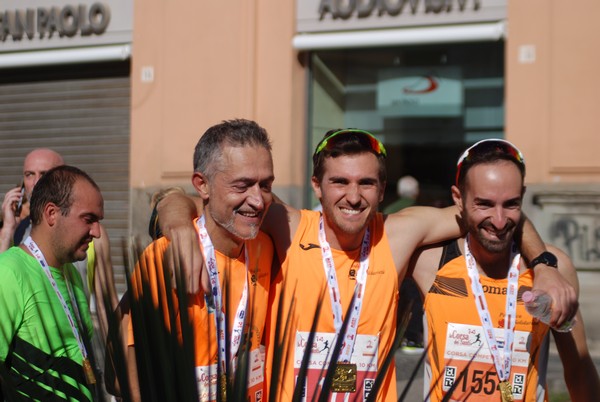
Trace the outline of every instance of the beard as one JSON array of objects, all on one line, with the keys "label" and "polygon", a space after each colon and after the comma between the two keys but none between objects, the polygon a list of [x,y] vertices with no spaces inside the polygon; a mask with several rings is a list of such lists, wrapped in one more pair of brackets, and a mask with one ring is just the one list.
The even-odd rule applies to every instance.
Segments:
[{"label": "beard", "polygon": [[235,238],[242,241],[255,239],[260,229],[260,225],[254,224],[247,225],[248,227],[247,231],[243,233],[236,229],[235,222],[235,210],[233,216],[227,218],[223,218],[212,213],[211,214],[212,220],[228,232]]},{"label": "beard", "polygon": [[492,233],[496,231],[490,223],[484,222],[478,225],[469,227],[468,230],[472,237],[476,239],[479,244],[488,252],[496,254],[505,252],[511,247],[513,240],[516,225],[512,220],[508,220],[505,227],[501,231],[503,234],[494,239],[489,237],[490,228]]}]

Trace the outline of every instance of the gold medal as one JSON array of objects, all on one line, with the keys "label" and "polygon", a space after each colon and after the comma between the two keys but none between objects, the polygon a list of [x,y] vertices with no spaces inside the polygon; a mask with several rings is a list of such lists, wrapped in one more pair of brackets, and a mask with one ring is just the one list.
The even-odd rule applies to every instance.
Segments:
[{"label": "gold medal", "polygon": [[88,358],[84,358],[82,364],[86,381],[88,385],[91,385],[96,383],[96,381],[92,366],[89,359]]},{"label": "gold medal", "polygon": [[338,363],[335,368],[335,371],[333,379],[332,390],[335,392],[356,392],[357,374],[357,368],[356,364],[346,363]]},{"label": "gold medal", "polygon": [[221,397],[221,401],[225,402],[226,401],[227,385],[227,376],[224,374],[222,374],[220,378],[220,382],[219,386],[220,386]]},{"label": "gold medal", "polygon": [[498,387],[501,393],[501,398],[502,402],[510,402],[514,401],[514,399],[511,385],[509,381],[504,381],[499,383]]}]

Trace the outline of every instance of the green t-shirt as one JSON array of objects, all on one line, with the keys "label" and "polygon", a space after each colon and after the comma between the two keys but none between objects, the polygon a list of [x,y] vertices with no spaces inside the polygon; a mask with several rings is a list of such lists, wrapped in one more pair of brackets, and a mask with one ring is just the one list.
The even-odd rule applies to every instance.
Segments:
[{"label": "green t-shirt", "polygon": [[[92,393],[86,384],[82,366],[83,357],[67,317],[51,284],[37,260],[19,247],[13,247],[0,255],[0,356],[2,384],[2,391],[7,399],[15,392],[30,399],[43,401],[53,400],[92,401]],[[84,330],[77,326],[84,338],[91,339],[93,327],[88,305],[80,276],[72,264],[66,264],[61,269],[51,268],[52,274],[71,311],[73,318],[77,317],[73,309],[64,277],[69,278],[80,313]]]}]

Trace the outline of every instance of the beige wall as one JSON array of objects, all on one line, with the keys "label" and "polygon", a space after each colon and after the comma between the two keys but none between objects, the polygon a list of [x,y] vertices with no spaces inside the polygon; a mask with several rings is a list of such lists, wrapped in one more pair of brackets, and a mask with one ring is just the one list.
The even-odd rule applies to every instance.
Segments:
[{"label": "beige wall", "polygon": [[[596,78],[600,67],[600,4],[597,0],[555,1],[538,0],[522,1],[509,1],[507,50],[506,54],[507,72],[506,122],[507,138],[519,144],[528,160],[528,181],[532,183],[579,182],[598,182],[600,178],[600,160],[598,156],[600,127],[600,81]],[[519,52],[525,44],[535,47],[535,60],[531,62],[519,62]]]},{"label": "beige wall", "polygon": [[[287,200],[300,203],[305,160],[305,122],[304,70],[291,46],[294,29],[294,2],[273,0],[255,1],[245,0],[218,2],[144,0],[135,3],[132,68],[131,178],[134,233],[144,229],[148,211],[138,207],[148,203],[148,196],[158,187],[172,185],[190,186],[193,150],[198,139],[206,128],[225,119],[246,118],[255,120],[269,131],[273,140],[276,178],[276,190]],[[143,82],[141,78],[144,67],[154,68],[153,82]]]}]

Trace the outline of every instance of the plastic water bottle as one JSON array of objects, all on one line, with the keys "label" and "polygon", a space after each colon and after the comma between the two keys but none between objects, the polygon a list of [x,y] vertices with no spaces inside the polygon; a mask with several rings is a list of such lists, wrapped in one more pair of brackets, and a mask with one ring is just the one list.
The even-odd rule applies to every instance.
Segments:
[{"label": "plastic water bottle", "polygon": [[[522,299],[525,304],[525,307],[529,314],[537,318],[542,322],[549,325],[549,322],[551,318],[552,306],[552,299],[548,294],[544,293],[535,294],[531,291],[527,291],[522,294]],[[571,331],[574,324],[574,320],[570,321],[566,321],[560,328],[552,328],[559,332],[567,332]]]}]

